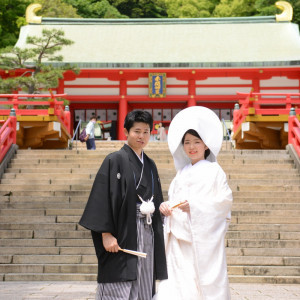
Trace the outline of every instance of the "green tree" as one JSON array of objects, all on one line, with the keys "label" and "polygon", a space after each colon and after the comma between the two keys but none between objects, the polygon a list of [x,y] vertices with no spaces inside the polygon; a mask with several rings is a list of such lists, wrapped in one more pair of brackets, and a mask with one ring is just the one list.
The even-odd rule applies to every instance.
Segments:
[{"label": "green tree", "polygon": [[18,38],[20,26],[24,24],[26,7],[30,4],[31,0],[1,0],[0,3],[0,49],[15,44]]},{"label": "green tree", "polygon": [[[258,15],[269,15],[280,14],[280,10],[276,8],[275,4],[276,0],[256,0],[255,2],[255,6]],[[300,26],[300,1],[298,0],[289,0],[286,2],[289,2],[293,8],[293,18],[292,22],[296,23]]]},{"label": "green tree", "polygon": [[[0,79],[0,93],[11,93],[16,90],[20,89],[30,94],[38,93],[42,90],[47,90],[50,88],[56,88],[65,71],[70,70],[77,72],[76,68],[70,66],[54,67],[51,63],[51,61],[62,61],[63,57],[57,54],[63,47],[73,44],[73,41],[66,39],[62,30],[55,29],[49,30],[43,29],[41,37],[33,37],[29,36],[27,39],[28,48],[9,47],[0,51],[0,68],[6,70],[24,69],[24,72],[21,76],[7,79]],[[49,63],[45,64],[44,59]]]},{"label": "green tree", "polygon": [[[282,11],[275,6],[276,0],[222,0],[215,8],[213,15],[215,17],[229,17],[250,16],[273,16],[276,14],[280,14]],[[292,22],[296,23],[300,25],[300,0],[289,0],[288,2],[292,5],[293,9],[293,18]]]},{"label": "green tree", "polygon": [[119,10],[122,14],[127,16],[131,18],[156,18],[167,17],[166,7],[165,2],[164,0],[110,0],[110,3]]},{"label": "green tree", "polygon": [[42,4],[42,9],[36,14],[40,15],[44,17],[65,18],[76,18],[80,17],[77,13],[75,8],[71,5],[62,0],[36,0],[33,2],[38,3]]},{"label": "green tree", "polygon": [[117,8],[110,4],[108,0],[98,0],[100,1],[94,0],[64,0],[64,2],[72,6],[77,9],[77,12],[81,17],[86,18],[122,18],[126,17],[119,12]]},{"label": "green tree", "polygon": [[165,0],[165,2],[167,9],[168,17],[175,18],[204,18],[211,17],[211,15],[214,9],[216,4],[215,1],[205,0]]},{"label": "green tree", "polygon": [[221,0],[219,4],[215,7],[213,14],[214,17],[237,17],[252,16],[256,14],[257,14],[257,12],[255,8],[255,0]]}]

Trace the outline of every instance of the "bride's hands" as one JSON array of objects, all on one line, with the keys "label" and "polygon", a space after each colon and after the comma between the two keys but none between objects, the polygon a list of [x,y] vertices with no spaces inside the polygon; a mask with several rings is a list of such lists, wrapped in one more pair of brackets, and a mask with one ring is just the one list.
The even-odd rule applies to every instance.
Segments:
[{"label": "bride's hands", "polygon": [[162,214],[166,216],[170,216],[172,212],[172,210],[168,203],[164,202],[160,205],[159,209]]},{"label": "bride's hands", "polygon": [[177,207],[183,211],[184,212],[190,213],[188,212],[190,212],[190,208],[189,203],[186,199],[183,203],[182,201],[182,204]]}]

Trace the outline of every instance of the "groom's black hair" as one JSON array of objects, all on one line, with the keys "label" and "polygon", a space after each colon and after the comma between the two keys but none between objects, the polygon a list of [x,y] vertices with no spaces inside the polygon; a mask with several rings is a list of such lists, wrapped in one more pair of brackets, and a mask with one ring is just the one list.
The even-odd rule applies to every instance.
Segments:
[{"label": "groom's black hair", "polygon": [[131,127],[133,127],[134,123],[137,122],[145,123],[149,125],[150,129],[150,131],[152,131],[153,125],[153,121],[152,116],[149,112],[140,110],[136,110],[129,112],[126,117],[124,123],[124,128],[126,128],[129,133]]},{"label": "groom's black hair", "polygon": [[[202,139],[196,130],[192,129],[188,129],[190,130],[187,130],[183,136],[182,140],[181,142],[183,146],[186,134],[188,134],[188,133],[202,140]],[[210,154],[210,149],[206,149],[204,155],[205,160]]]}]

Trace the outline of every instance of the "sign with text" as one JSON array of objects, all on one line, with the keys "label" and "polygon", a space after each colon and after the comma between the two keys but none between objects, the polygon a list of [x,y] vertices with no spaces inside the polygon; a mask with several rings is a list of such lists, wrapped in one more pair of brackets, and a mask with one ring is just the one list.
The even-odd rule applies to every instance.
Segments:
[{"label": "sign with text", "polygon": [[158,97],[161,98],[165,97],[166,95],[166,73],[149,73],[149,97],[154,98]]}]

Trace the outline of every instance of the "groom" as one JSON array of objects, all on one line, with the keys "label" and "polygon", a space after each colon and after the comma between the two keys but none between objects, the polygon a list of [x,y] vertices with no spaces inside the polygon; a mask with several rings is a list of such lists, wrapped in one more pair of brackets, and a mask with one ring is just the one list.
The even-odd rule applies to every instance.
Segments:
[{"label": "groom", "polygon": [[[153,124],[152,116],[147,111],[132,111],[125,117],[124,130],[128,142],[119,151],[109,154],[103,162],[97,174],[84,212],[79,224],[86,228],[91,230],[95,249],[98,260],[98,286],[96,300],[110,300],[114,299],[127,300],[151,300],[155,290],[155,280],[167,279],[167,272],[162,223],[159,207],[163,200],[160,181],[155,163],[144,153],[143,148],[148,144]],[[150,220],[139,210],[141,203],[139,196],[144,200],[153,199],[155,210]],[[146,259],[122,252],[123,248],[147,253]]]}]

